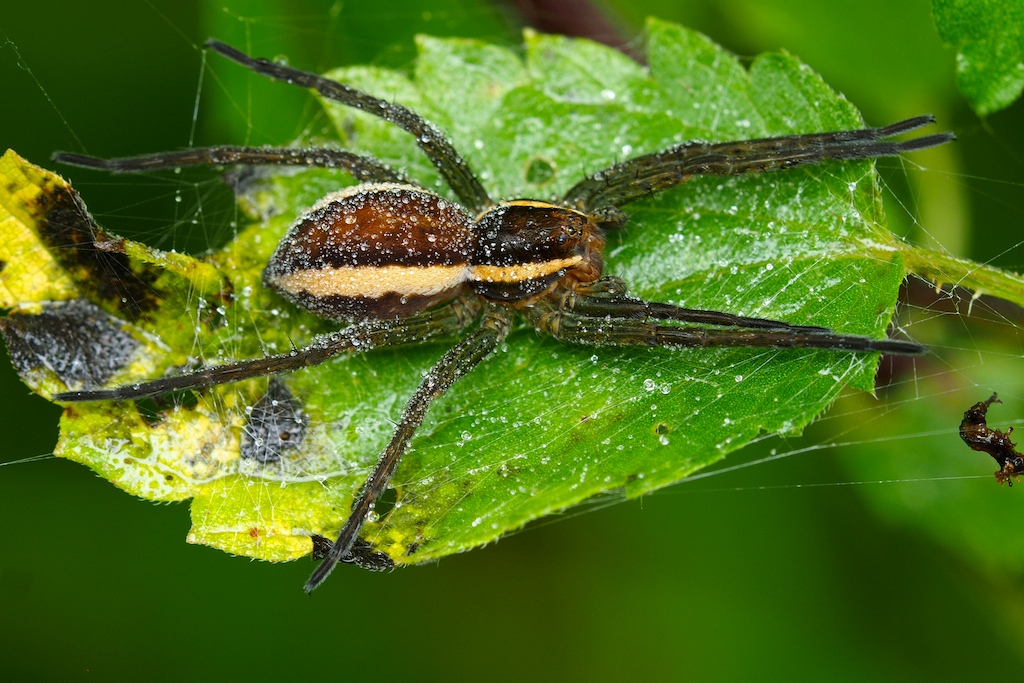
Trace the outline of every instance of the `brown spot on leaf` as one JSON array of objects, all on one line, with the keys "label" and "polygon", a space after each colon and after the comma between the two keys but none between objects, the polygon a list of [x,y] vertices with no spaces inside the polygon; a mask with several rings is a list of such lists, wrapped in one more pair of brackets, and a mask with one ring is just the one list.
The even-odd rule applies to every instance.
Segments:
[{"label": "brown spot on leaf", "polygon": [[158,274],[154,269],[142,266],[134,267],[123,253],[116,253],[99,248],[96,243],[112,243],[118,241],[102,231],[92,218],[80,196],[71,187],[55,185],[36,195],[34,211],[39,217],[37,231],[42,241],[61,265],[73,278],[89,299],[107,302],[133,321],[147,311],[152,310],[159,302],[152,285]]}]

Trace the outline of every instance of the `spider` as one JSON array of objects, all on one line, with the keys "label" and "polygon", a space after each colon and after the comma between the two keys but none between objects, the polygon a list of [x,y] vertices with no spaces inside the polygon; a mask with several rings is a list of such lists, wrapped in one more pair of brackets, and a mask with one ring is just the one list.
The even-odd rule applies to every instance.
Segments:
[{"label": "spider", "polygon": [[321,76],[247,54],[213,39],[207,47],[258,74],[318,91],[324,97],[375,115],[410,133],[461,202],[457,205],[425,189],[373,158],[330,148],[264,148],[220,146],[113,159],[58,152],[55,161],[122,174],[200,165],[303,165],[343,169],[362,183],[327,195],[300,216],[277,247],[263,273],[264,284],[298,306],[324,318],[349,324],[290,353],[245,360],[151,381],[106,389],[62,392],[53,397],[61,402],[127,400],[185,390],[197,390],[316,365],[344,352],[415,343],[464,331],[464,335],[426,374],[409,401],[390,440],[356,498],[335,542],[313,537],[322,560],[304,587],[308,593],[320,585],[340,561],[354,562],[367,545],[358,537],[432,402],[499,348],[517,314],[540,332],[573,344],[655,347],[751,347],[823,349],[920,355],[926,348],[910,341],[840,334],[824,328],[682,307],[630,297],[622,280],[603,273],[604,232],[626,223],[620,207],[678,185],[694,175],[729,175],[780,170],[803,164],[893,156],[953,141],[952,133],[938,133],[895,142],[888,139],[934,122],[933,116],[919,116],[884,127],[720,143],[690,142],[623,161],[583,178],[556,203],[528,199],[494,202],[466,162],[441,131],[413,111]]}]

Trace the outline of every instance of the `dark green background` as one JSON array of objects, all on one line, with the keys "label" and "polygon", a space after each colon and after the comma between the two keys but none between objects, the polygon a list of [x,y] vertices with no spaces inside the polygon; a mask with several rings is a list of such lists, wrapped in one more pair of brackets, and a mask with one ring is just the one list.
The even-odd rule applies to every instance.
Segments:
[{"label": "dark green background", "polygon": [[[432,565],[378,575],[344,569],[310,599],[300,591],[312,564],[262,565],[186,544],[188,506],[154,506],[131,499],[81,467],[52,459],[0,467],[0,677],[10,680],[149,678],[391,677],[509,679],[677,677],[695,680],[965,680],[1014,680],[1023,668],[1024,598],[1020,576],[896,521],[882,521],[854,486],[796,487],[851,479],[845,448],[831,448],[672,489],[642,499],[548,520],[490,547]],[[195,46],[212,34],[312,69],[353,62],[408,67],[415,32],[476,37],[511,45],[519,42],[516,12],[487,2],[393,2],[374,13],[360,4],[306,2],[51,2],[41,9],[9,5],[0,12],[0,143],[43,165],[55,148],[112,156],[188,145],[201,59]],[[953,174],[932,170],[968,210],[973,236],[954,221],[923,222],[958,254],[1021,270],[1021,105],[980,123],[953,90],[953,55],[939,45],[925,2],[861,2],[856,8],[786,1],[678,2],[609,3],[622,34],[636,39],[647,13],[692,25],[743,56],[781,47],[797,54],[861,107],[872,124],[930,110],[960,135]],[[163,247],[197,248],[228,235],[229,205],[215,183],[201,183],[175,203],[176,186],[167,180],[119,179],[65,170],[104,226]],[[217,63],[206,75],[195,142],[284,142],[299,132],[314,105],[304,93],[260,82]],[[47,454],[55,442],[58,409],[29,394],[5,363],[0,363],[1,463]],[[747,450],[728,464],[833,440],[827,420],[806,437]],[[995,419],[1008,422],[1022,411],[1020,383],[1009,375],[999,389],[1010,399]],[[960,415],[953,411],[937,447],[972,457],[952,434]],[[888,166],[892,183],[911,206],[918,200],[896,163]],[[957,395],[961,410],[988,394],[975,386]],[[1022,495],[985,479],[967,485],[990,487],[992,496]],[[207,212],[191,233],[188,213],[201,203]],[[927,425],[899,424],[896,436],[927,430]],[[943,342],[950,347],[981,343],[966,335]],[[1007,308],[1003,330],[1015,330],[1017,312]],[[925,446],[911,438],[900,446],[910,452]],[[952,322],[950,336],[970,327]],[[977,461],[985,475],[995,464]]]}]

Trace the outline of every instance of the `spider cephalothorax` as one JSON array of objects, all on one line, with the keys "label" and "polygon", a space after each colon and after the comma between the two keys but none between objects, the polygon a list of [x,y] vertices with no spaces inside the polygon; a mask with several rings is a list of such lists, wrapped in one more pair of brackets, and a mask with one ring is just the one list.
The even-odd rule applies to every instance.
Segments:
[{"label": "spider cephalothorax", "polygon": [[925,115],[883,127],[722,143],[691,142],[627,160],[585,177],[555,202],[524,199],[496,203],[444,135],[415,112],[314,74],[249,56],[213,40],[211,49],[263,75],[316,90],[326,97],[379,117],[409,132],[460,200],[458,205],[411,183],[404,175],[371,158],[336,149],[216,147],[109,160],[70,154],[57,154],[59,161],[117,172],[133,172],[202,164],[288,164],[337,168],[349,172],[363,184],[328,195],[300,216],[277,248],[264,272],[264,284],[299,306],[327,319],[355,321],[293,352],[216,366],[177,376],[107,389],[65,392],[54,397],[58,401],[124,400],[185,389],[196,389],[309,367],[344,352],[420,341],[470,329],[424,376],[333,544],[316,535],[313,542],[324,559],[305,587],[312,591],[341,560],[378,568],[388,563],[367,550],[358,535],[432,402],[494,351],[506,337],[514,315],[521,315],[539,331],[575,344],[664,347],[743,346],[777,348],[819,348],[857,352],[922,353],[925,348],[913,342],[842,334],[826,329],[643,300],[627,296],[624,282],[602,273],[603,228],[613,229],[625,219],[618,207],[675,186],[695,175],[729,175],[780,170],[803,164],[892,156],[945,143],[954,137],[946,132],[895,142],[887,139],[933,122]]}]

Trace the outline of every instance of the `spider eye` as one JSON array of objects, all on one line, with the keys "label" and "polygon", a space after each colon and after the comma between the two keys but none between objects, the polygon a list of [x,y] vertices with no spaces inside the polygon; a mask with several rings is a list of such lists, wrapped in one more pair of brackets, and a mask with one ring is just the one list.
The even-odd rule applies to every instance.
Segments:
[{"label": "spider eye", "polygon": [[574,227],[567,225],[563,225],[558,228],[556,236],[556,240],[557,244],[562,245],[574,240],[579,236],[579,231]]}]

